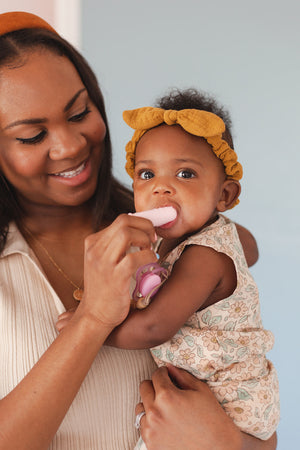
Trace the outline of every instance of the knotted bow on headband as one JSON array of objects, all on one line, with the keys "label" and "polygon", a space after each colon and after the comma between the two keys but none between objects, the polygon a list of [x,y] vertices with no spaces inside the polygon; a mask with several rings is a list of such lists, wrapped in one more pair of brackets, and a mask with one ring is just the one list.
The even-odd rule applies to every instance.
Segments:
[{"label": "knotted bow on headband", "polygon": [[35,28],[40,28],[49,30],[57,34],[57,32],[44,20],[38,16],[30,13],[19,11],[9,12],[0,14],[0,36],[6,34],[10,32],[15,31],[22,29]]},{"label": "knotted bow on headband", "polygon": [[237,160],[237,156],[235,152],[222,137],[225,130],[225,125],[222,119],[216,115],[210,112],[195,109],[171,110],[165,110],[160,108],[148,107],[139,108],[139,109],[123,111],[123,120],[132,128],[136,130],[131,140],[126,144],[126,169],[129,175],[133,178],[134,174],[136,145],[144,134],[149,130],[164,123],[168,125],[173,125],[178,124],[187,132],[196,136],[203,137],[210,145],[214,153],[222,162],[228,179],[237,180],[241,180],[243,172],[241,164]]}]

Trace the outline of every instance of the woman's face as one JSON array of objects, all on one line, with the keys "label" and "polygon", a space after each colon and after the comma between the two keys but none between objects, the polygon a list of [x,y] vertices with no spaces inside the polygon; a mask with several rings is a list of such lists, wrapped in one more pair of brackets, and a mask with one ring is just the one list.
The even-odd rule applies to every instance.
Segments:
[{"label": "woman's face", "polygon": [[106,127],[98,110],[89,98],[87,91],[72,63],[65,57],[56,55],[46,50],[36,50],[26,54],[23,63],[0,68],[0,170],[14,187],[23,207],[42,206],[78,206],[87,201],[95,191],[99,167],[101,163]]}]

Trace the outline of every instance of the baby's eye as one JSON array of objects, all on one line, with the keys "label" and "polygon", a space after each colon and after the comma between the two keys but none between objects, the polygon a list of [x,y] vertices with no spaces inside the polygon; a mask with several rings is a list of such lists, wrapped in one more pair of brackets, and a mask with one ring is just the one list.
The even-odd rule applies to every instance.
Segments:
[{"label": "baby's eye", "polygon": [[143,170],[139,172],[139,178],[143,179],[144,180],[148,180],[154,177],[154,173],[152,171],[148,170]]},{"label": "baby's eye", "polygon": [[22,142],[20,143],[25,144],[29,145],[32,144],[36,144],[42,141],[47,133],[46,130],[42,130],[41,132],[34,136],[30,138],[16,138],[16,140]]},{"label": "baby's eye", "polygon": [[196,177],[195,176],[195,175],[194,171],[193,171],[189,169],[182,169],[184,170],[180,170],[177,174],[178,177],[181,178],[187,179],[192,178]]},{"label": "baby's eye", "polygon": [[87,106],[82,112],[74,115],[69,118],[69,121],[74,122],[78,122],[84,119],[91,111]]}]

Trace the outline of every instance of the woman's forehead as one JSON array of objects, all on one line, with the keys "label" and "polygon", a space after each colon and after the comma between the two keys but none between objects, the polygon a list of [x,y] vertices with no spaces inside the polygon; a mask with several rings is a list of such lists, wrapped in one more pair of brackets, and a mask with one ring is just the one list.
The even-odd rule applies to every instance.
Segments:
[{"label": "woman's forehead", "polygon": [[10,60],[7,64],[0,67],[0,87],[2,92],[3,86],[4,85],[8,84],[17,86],[27,88],[27,84],[32,84],[38,81],[38,85],[47,83],[51,86],[51,82],[60,84],[59,80],[63,80],[64,77],[71,79],[79,76],[75,68],[71,62],[66,56],[57,54],[46,49],[41,48],[37,48],[32,50],[24,52],[14,60]]},{"label": "woman's forehead", "polygon": [[36,50],[25,55],[21,64],[16,64],[9,66],[5,66],[0,69],[0,115],[3,120],[4,115],[7,120],[16,120],[15,116],[23,113],[39,114],[48,109],[51,110],[51,106],[60,101],[67,101],[70,96],[74,95],[75,91],[84,86],[73,64],[64,56],[60,56],[49,51],[43,50]]}]

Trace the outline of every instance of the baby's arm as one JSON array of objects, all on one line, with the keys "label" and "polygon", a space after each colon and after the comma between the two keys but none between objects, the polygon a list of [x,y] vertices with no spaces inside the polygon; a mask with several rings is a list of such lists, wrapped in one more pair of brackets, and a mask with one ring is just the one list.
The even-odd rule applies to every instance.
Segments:
[{"label": "baby's arm", "polygon": [[233,262],[229,257],[210,248],[202,246],[190,246],[184,251],[179,260],[175,264],[171,275],[146,309],[139,311],[132,311],[125,321],[112,332],[105,343],[120,348],[135,349],[150,348],[160,344],[170,339],[194,312],[231,295],[236,286],[236,274]]},{"label": "baby's arm", "polygon": [[[256,241],[253,235],[244,227],[238,224],[235,224],[245,255],[247,263],[249,267],[256,263],[258,259],[258,249]],[[170,221],[175,219],[176,215],[176,210],[171,207],[164,207],[158,208],[152,210],[135,213],[133,215],[151,220],[154,226],[159,226],[164,224]]]},{"label": "baby's arm", "polygon": [[254,237],[250,232],[249,230],[238,224],[235,224],[244,252],[247,263],[249,267],[253,265],[257,262],[259,255],[258,249],[256,241]]}]

